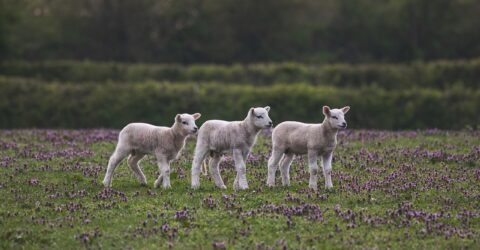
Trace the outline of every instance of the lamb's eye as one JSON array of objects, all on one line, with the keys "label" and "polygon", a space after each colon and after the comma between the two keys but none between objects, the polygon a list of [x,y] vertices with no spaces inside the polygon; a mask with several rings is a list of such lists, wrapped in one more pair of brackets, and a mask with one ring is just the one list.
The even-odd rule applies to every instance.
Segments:
[{"label": "lamb's eye", "polygon": [[255,116],[259,119],[263,118],[264,117],[260,115],[261,116]]},{"label": "lamb's eye", "polygon": [[332,116],[333,119],[337,119],[338,121],[338,117],[336,116]]},{"label": "lamb's eye", "polygon": [[187,125],[188,123],[184,121],[183,120],[182,124]]}]

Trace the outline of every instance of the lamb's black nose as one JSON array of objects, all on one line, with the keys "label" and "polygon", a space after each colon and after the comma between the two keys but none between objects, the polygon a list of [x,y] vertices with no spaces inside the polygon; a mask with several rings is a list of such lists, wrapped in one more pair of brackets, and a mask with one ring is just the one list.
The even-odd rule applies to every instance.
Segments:
[{"label": "lamb's black nose", "polygon": [[345,123],[344,121],[342,124],[343,127],[346,127],[347,125],[346,121]]},{"label": "lamb's black nose", "polygon": [[197,131],[198,129],[198,127],[194,127],[194,131]]},{"label": "lamb's black nose", "polygon": [[271,120],[269,123],[270,128],[271,127],[273,126],[273,122]]}]

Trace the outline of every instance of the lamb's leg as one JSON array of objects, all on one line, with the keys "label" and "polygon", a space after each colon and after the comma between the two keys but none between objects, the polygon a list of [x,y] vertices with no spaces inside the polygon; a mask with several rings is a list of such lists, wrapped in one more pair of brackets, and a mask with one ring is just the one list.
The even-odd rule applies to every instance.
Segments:
[{"label": "lamb's leg", "polygon": [[[237,170],[237,175],[235,177],[235,181],[233,183],[234,187],[237,187],[234,189],[240,189],[239,186],[239,182],[240,176]],[[242,158],[245,165],[246,165],[248,154],[251,152],[248,150],[244,150],[246,151],[242,151],[242,157],[244,158]],[[246,175],[245,178],[246,180]],[[246,171],[245,172],[246,174]],[[248,184],[247,185],[248,187]]]},{"label": "lamb's leg", "polygon": [[209,163],[209,167],[210,173],[214,180],[216,186],[221,189],[226,189],[226,186],[225,186],[220,174],[219,168],[219,164],[221,159],[221,155],[219,154],[214,154],[210,159]]},{"label": "lamb's leg", "polygon": [[292,154],[285,154],[280,164],[280,170],[282,178],[282,184],[285,186],[289,186],[290,184],[290,179],[289,172],[290,166],[294,158],[294,155]]},{"label": "lamb's leg", "polygon": [[139,165],[140,160],[146,155],[142,154],[131,154],[128,159],[128,164],[135,175],[139,180],[142,185],[146,185],[147,183],[145,176],[141,169]]},{"label": "lamb's leg", "polygon": [[192,188],[196,189],[199,188],[200,184],[200,179],[201,165],[205,158],[208,152],[208,149],[206,145],[202,145],[201,143],[197,141],[197,145],[196,145],[194,157],[192,167],[191,180],[191,184]]},{"label": "lamb's leg", "polygon": [[208,163],[207,165],[206,161],[207,160],[203,161],[202,165],[201,170],[202,175],[207,176],[208,174]]},{"label": "lamb's leg", "polygon": [[155,181],[154,185],[155,189],[159,187],[161,182],[163,182],[163,188],[166,189],[171,187],[170,182],[170,167],[168,161],[162,157],[158,156],[157,157],[157,164],[159,168],[160,174],[157,180]]},{"label": "lamb's leg", "polygon": [[128,148],[124,147],[120,142],[116,147],[115,151],[110,158],[109,161],[105,177],[104,178],[103,183],[105,187],[111,187],[112,176],[115,169],[122,160],[127,156],[129,152]]},{"label": "lamb's leg", "polygon": [[318,153],[315,151],[308,151],[308,159],[310,176],[309,183],[309,187],[312,189],[316,190],[317,188],[318,174],[317,155]]},{"label": "lamb's leg", "polygon": [[283,154],[284,153],[279,150],[273,149],[272,152],[272,154],[268,161],[268,165],[267,182],[267,186],[271,187],[275,186],[275,176],[278,166],[278,164],[282,157]]},{"label": "lamb's leg", "polygon": [[326,189],[331,189],[333,186],[331,178],[332,164],[331,166],[332,161],[333,151],[322,156],[323,164],[323,171],[325,178],[325,185]]},{"label": "lamb's leg", "polygon": [[241,149],[234,149],[233,152],[233,156],[237,173],[236,180],[235,178],[234,185],[234,189],[242,189],[240,190],[248,189],[248,185],[246,177],[245,155],[248,155],[248,151],[245,153],[244,151],[243,153]]}]

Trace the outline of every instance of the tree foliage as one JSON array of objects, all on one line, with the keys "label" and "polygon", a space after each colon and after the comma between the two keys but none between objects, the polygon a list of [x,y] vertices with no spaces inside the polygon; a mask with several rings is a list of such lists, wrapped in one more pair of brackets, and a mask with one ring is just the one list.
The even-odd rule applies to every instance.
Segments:
[{"label": "tree foliage", "polygon": [[0,53],[3,58],[14,59],[87,59],[109,61],[199,63],[209,62],[218,63],[278,61],[339,62],[404,61],[479,57],[480,53],[480,17],[480,0],[389,0],[385,1],[365,0],[325,0],[321,1],[301,0],[221,0],[138,0],[134,1],[120,0],[1,0],[0,16]]}]

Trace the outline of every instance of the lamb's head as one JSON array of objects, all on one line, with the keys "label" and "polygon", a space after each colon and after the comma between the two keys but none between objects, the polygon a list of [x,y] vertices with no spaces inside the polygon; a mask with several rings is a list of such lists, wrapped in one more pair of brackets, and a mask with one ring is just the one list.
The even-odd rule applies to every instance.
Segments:
[{"label": "lamb's head", "polygon": [[265,107],[261,107],[251,108],[247,117],[251,120],[255,127],[262,129],[265,128],[269,128],[273,126],[273,123],[268,114],[270,107],[268,106]]},{"label": "lamb's head", "polygon": [[196,126],[195,121],[201,117],[201,113],[196,113],[192,115],[188,114],[184,113],[186,114],[177,114],[175,118],[175,122],[174,127],[182,132],[182,134],[194,134],[198,131],[198,127]]},{"label": "lamb's head", "polygon": [[323,113],[326,117],[326,121],[329,123],[331,127],[339,129],[344,129],[348,126],[347,125],[344,115],[349,111],[350,107],[346,106],[340,109],[330,109],[330,107],[324,105],[323,109]]}]

